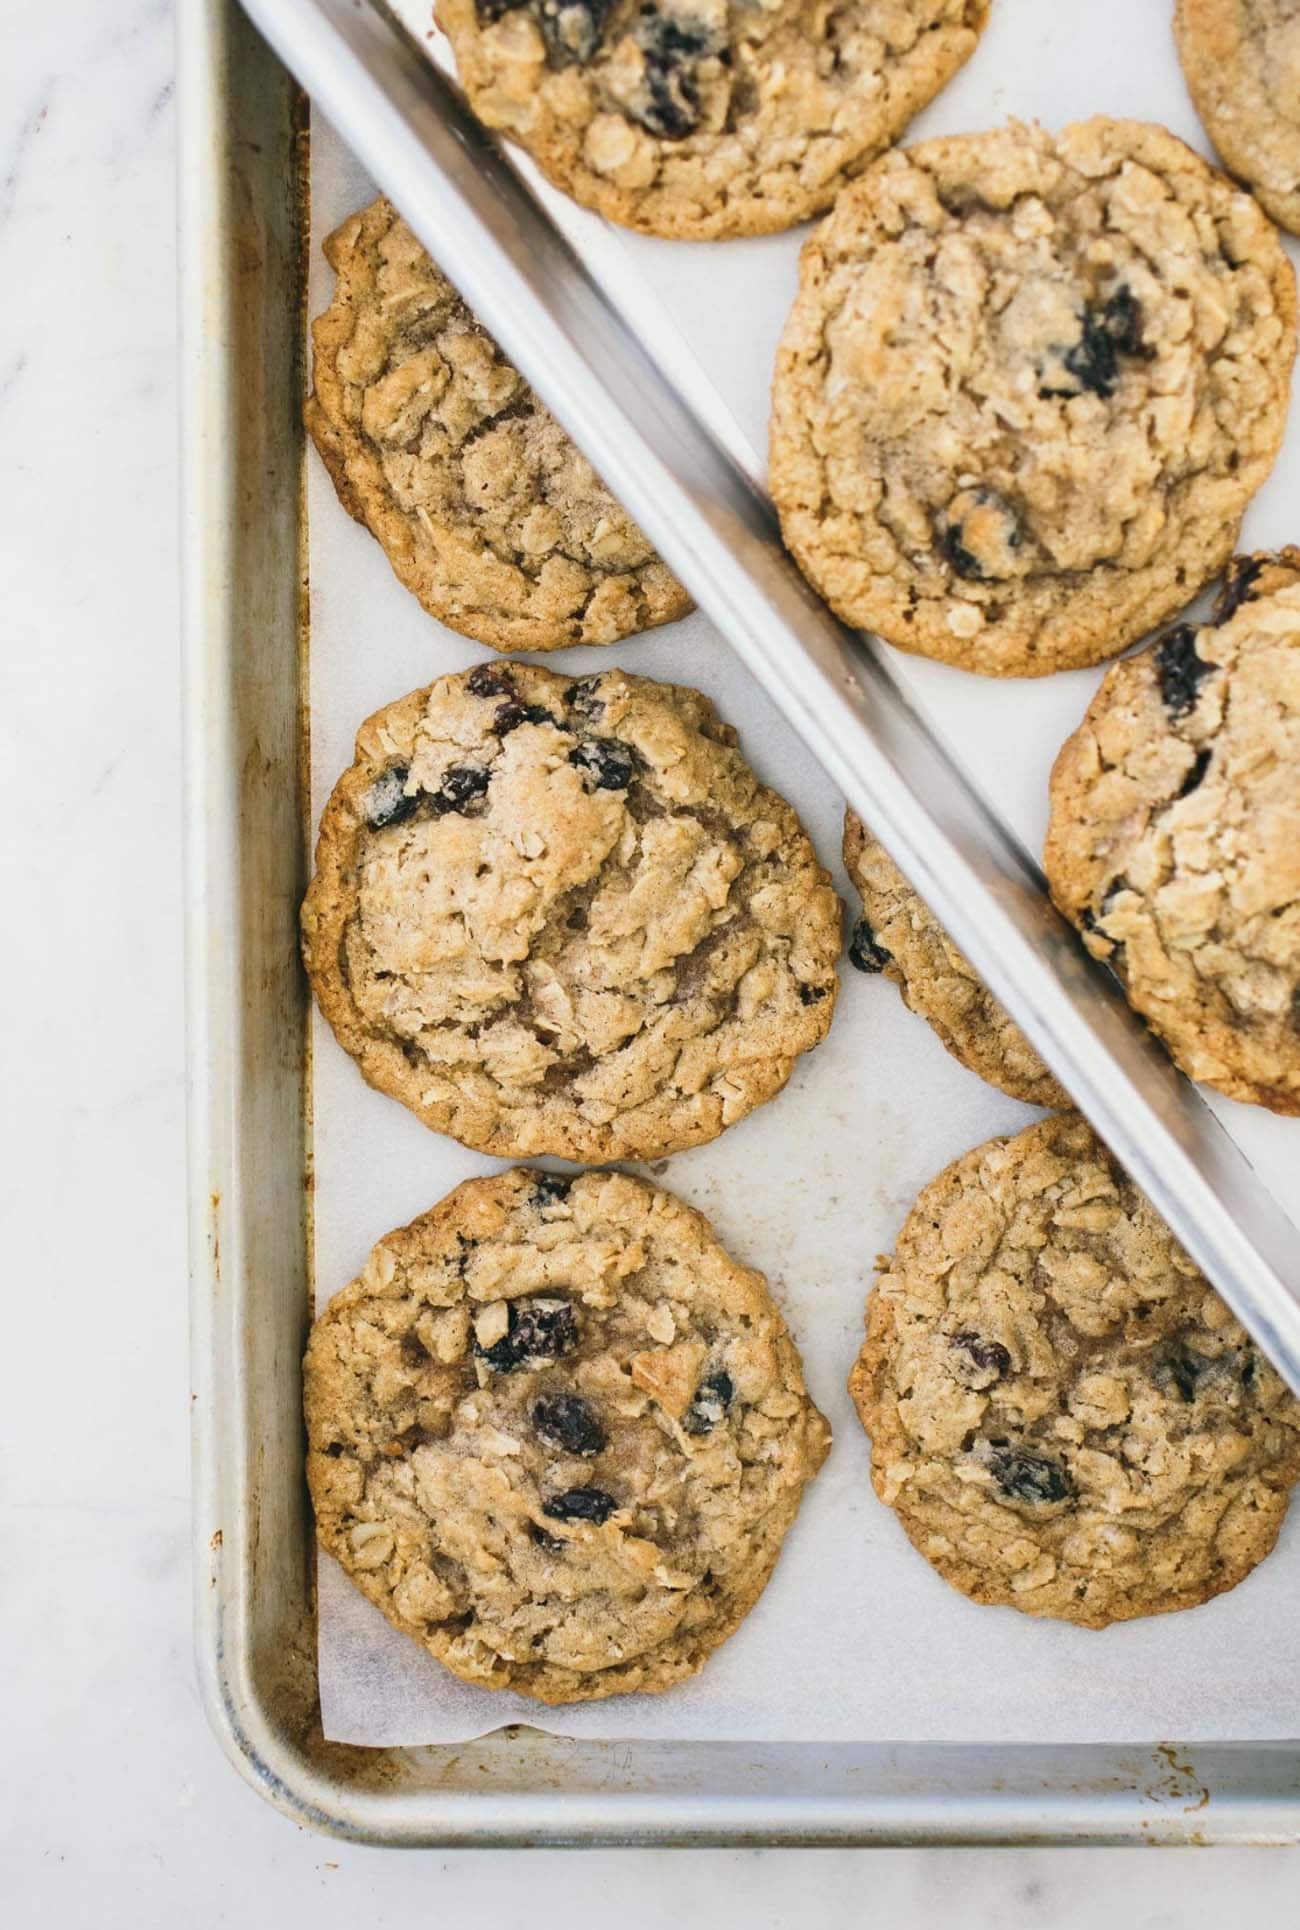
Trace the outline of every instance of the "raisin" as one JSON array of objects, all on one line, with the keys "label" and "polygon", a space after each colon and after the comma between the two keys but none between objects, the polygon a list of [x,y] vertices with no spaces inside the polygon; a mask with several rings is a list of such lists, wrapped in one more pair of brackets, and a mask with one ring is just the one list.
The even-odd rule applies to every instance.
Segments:
[{"label": "raisin", "polygon": [[1202,658],[1196,648],[1196,632],[1189,624],[1183,624],[1172,629],[1155,645],[1155,659],[1158,670],[1161,697],[1171,717],[1177,718],[1190,712],[1197,702],[1199,687],[1216,667]]},{"label": "raisin", "polygon": [[1081,915],[1081,923],[1084,930],[1097,936],[1115,952],[1123,951],[1124,941],[1111,938],[1102,928],[1102,922],[1111,915],[1118,897],[1131,889],[1126,876],[1120,874],[1110,879],[1095,912],[1091,907],[1085,908]]},{"label": "raisin", "polygon": [[1016,512],[999,492],[985,484],[974,484],[957,492],[936,522],[936,536],[942,554],[956,575],[969,580],[987,580],[1008,577],[1016,572],[1016,554],[1022,546],[1023,532]]},{"label": "raisin", "polygon": [[605,1431],[589,1404],[576,1395],[561,1394],[542,1397],[534,1403],[531,1416],[534,1428],[545,1443],[561,1451],[585,1457],[599,1453],[607,1443]]},{"label": "raisin", "polygon": [[1225,1380],[1236,1378],[1234,1359],[1230,1356],[1215,1358],[1200,1354],[1184,1342],[1174,1342],[1152,1362],[1151,1379],[1163,1392],[1174,1390],[1184,1402],[1192,1403],[1201,1392],[1218,1384],[1222,1392]]},{"label": "raisin", "polygon": [[543,1513],[551,1519],[588,1521],[598,1525],[604,1524],[617,1505],[613,1497],[604,1491],[593,1487],[577,1487],[547,1498],[543,1502]]},{"label": "raisin", "polygon": [[1126,285],[1122,285],[1107,301],[1103,310],[1104,326],[1118,354],[1138,358],[1150,359],[1154,351],[1144,343],[1141,332],[1142,316],[1141,304]]},{"label": "raisin", "polygon": [[1186,1348],[1172,1348],[1153,1364],[1151,1376],[1156,1385],[1166,1392],[1172,1387],[1186,1403],[1195,1400],[1200,1369],[1204,1364]]},{"label": "raisin", "polygon": [[942,526],[939,534],[940,546],[944,556],[957,575],[969,580],[982,578],[983,571],[977,559],[964,545],[961,539],[961,524],[948,523]]},{"label": "raisin", "polygon": [[962,1330],[952,1335],[948,1345],[962,1357],[962,1365],[966,1367],[968,1377],[976,1379],[976,1386],[989,1386],[1011,1368],[1011,1356],[1005,1346],[995,1341],[987,1340],[972,1330]]},{"label": "raisin", "polygon": [[419,794],[407,794],[405,788],[410,773],[406,765],[394,764],[383,771],[373,784],[368,795],[366,810],[367,823],[373,828],[382,828],[402,822],[416,811],[420,803]]},{"label": "raisin", "polygon": [[641,89],[627,111],[650,132],[664,139],[680,140],[693,131],[700,119],[700,99],[695,67],[701,60],[724,51],[725,38],[703,22],[690,22],[649,11],[639,20],[633,37],[643,56],[644,69]]},{"label": "raisin", "polygon": [[534,1174],[534,1183],[533,1201],[538,1204],[544,1204],[567,1196],[573,1184],[573,1176],[563,1175],[540,1171]]},{"label": "raisin", "polygon": [[594,721],[602,715],[605,707],[604,701],[598,694],[600,674],[570,684],[565,694],[566,704],[584,718]]},{"label": "raisin", "polygon": [[538,0],[535,8],[543,38],[549,52],[560,62],[588,63],[600,47],[609,15],[616,0]]},{"label": "raisin", "polygon": [[1142,308],[1127,286],[1120,287],[1100,308],[1093,304],[1086,305],[1081,316],[1080,340],[1058,353],[1065,372],[1077,386],[1051,386],[1046,380],[1039,385],[1041,395],[1070,397],[1084,391],[1108,398],[1113,393],[1119,378],[1119,356],[1148,358],[1152,352],[1141,338]]},{"label": "raisin", "polygon": [[[469,693],[480,698],[496,697],[514,698],[517,694],[515,684],[509,674],[498,666],[485,663],[477,666],[467,675],[466,688]],[[503,13],[508,9],[503,5],[499,11]]]},{"label": "raisin", "polygon": [[1198,752],[1178,793],[1179,798],[1188,796],[1198,788],[1205,776],[1212,759],[1212,750],[1207,747]]},{"label": "raisin", "polygon": [[530,1523],[528,1532],[532,1541],[546,1552],[554,1554],[563,1552],[567,1544],[563,1538],[552,1535],[535,1523]]},{"label": "raisin", "polygon": [[1242,604],[1251,599],[1255,583],[1264,570],[1269,558],[1237,557],[1229,565],[1224,588],[1215,605],[1212,619],[1216,626],[1227,622]]},{"label": "raisin", "polygon": [[683,1428],[692,1435],[708,1434],[723,1420],[734,1397],[734,1383],[725,1370],[718,1370],[701,1380],[682,1419]]},{"label": "raisin", "polygon": [[578,1323],[575,1309],[568,1300],[538,1299],[512,1302],[508,1307],[508,1332],[486,1349],[474,1341],[474,1352],[492,1368],[507,1373],[542,1362],[556,1359],[572,1351],[578,1343]]},{"label": "raisin", "polygon": [[1021,1446],[993,1443],[988,1449],[985,1463],[1001,1491],[1010,1499],[1032,1504],[1054,1503],[1072,1496],[1073,1487],[1068,1475],[1058,1462]]},{"label": "raisin", "polygon": [[881,972],[892,960],[892,954],[878,943],[873,928],[865,917],[861,917],[855,925],[848,951],[849,961],[861,972],[872,974]]},{"label": "raisin", "polygon": [[633,781],[638,761],[634,750],[617,738],[594,738],[579,744],[569,753],[569,761],[593,780],[591,788],[617,790],[628,788]]},{"label": "raisin", "polygon": [[1125,940],[1111,937],[1102,927],[1101,920],[1107,915],[1109,892],[1099,914],[1091,907],[1082,908],[1079,920],[1081,930],[1106,948],[1103,954],[1094,947],[1089,947],[1091,954],[1123,978],[1126,970]]},{"label": "raisin", "polygon": [[1112,913],[1117,896],[1130,889],[1128,881],[1122,874],[1110,880],[1096,910],[1090,906],[1083,909],[1080,916],[1080,924],[1083,931],[1097,938],[1110,949],[1106,961],[1121,967],[1123,962],[1124,940],[1111,937],[1103,928],[1103,921]]},{"label": "raisin", "polygon": [[556,724],[557,720],[544,706],[525,704],[517,700],[508,700],[500,705],[495,714],[492,727],[495,734],[503,736],[524,724]]},{"label": "raisin", "polygon": [[482,766],[456,766],[446,770],[437,791],[407,794],[405,787],[410,777],[407,766],[393,765],[383,772],[370,791],[367,806],[367,820],[372,828],[382,828],[405,821],[418,812],[438,816],[460,811],[487,790],[490,782],[490,772]]},{"label": "raisin", "polygon": [[466,806],[487,791],[490,781],[490,770],[481,766],[454,766],[445,771],[438,790],[431,795],[431,803],[436,815],[463,812]]},{"label": "raisin", "polygon": [[819,1002],[827,996],[827,988],[815,986],[800,982],[797,989],[800,1002],[807,1007]]},{"label": "raisin", "polygon": [[[1062,359],[1066,370],[1075,380],[1081,389],[1107,398],[1114,392],[1118,374],[1118,361],[1115,344],[1102,318],[1090,309],[1086,309],[1082,319],[1082,329],[1079,341],[1067,350]],[[1049,394],[1072,393],[1067,391],[1048,390]]]}]

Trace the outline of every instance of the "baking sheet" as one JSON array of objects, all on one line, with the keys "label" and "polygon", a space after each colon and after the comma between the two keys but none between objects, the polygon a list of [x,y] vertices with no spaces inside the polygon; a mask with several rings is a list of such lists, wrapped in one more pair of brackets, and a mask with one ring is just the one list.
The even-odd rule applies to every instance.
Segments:
[{"label": "baking sheet", "polygon": [[[376,1746],[462,1740],[515,1720],[582,1737],[740,1740],[1091,1741],[1289,1737],[1300,1713],[1300,1647],[1292,1638],[1300,1584],[1300,1511],[1274,1555],[1236,1591],[1192,1612],[1093,1633],[970,1605],[934,1576],[869,1490],[866,1441],[844,1392],[874,1255],[890,1246],[914,1193],[948,1161],[991,1133],[1014,1130],[1035,1115],[958,1068],[887,984],[848,971],[830,1039],[799,1066],[785,1094],[713,1144],[659,1163],[656,1176],[705,1212],[736,1256],[767,1271],[800,1343],[812,1392],[836,1428],[836,1449],[814,1486],[766,1597],[698,1679],[667,1694],[561,1711],[463,1686],[385,1622],[325,1556],[320,1561],[320,1687],[326,1736]],[[565,226],[673,372],[756,471],[765,445],[768,379],[776,338],[794,289],[799,234],[722,244],[665,243],[612,230],[553,196]],[[1205,149],[1174,60],[1165,0],[1094,0],[1088,9],[1046,7],[1041,0],[994,0],[994,20],[971,66],[913,127],[912,136],[988,126],[1012,113],[1058,125],[1100,110],[1160,120]],[[315,813],[348,761],[356,725],[374,709],[435,676],[492,655],[434,623],[396,583],[377,544],[345,515],[314,456],[308,480],[312,610],[312,788]],[[431,1134],[400,1107],[367,1087],[315,1017],[316,1283],[320,1304],[357,1272],[374,1240],[492,1162]],[[1100,671],[1001,685],[895,655],[911,690],[997,806],[1035,850],[1042,841],[1047,773],[1058,745],[1079,720]],[[704,688],[735,725],[754,768],[792,800],[851,903],[838,859],[841,804],[800,743],[701,616],[602,651],[572,650],[545,660],[578,674],[606,663]],[[328,301],[331,281],[316,244],[373,191],[329,128],[313,130],[311,313]],[[1294,1218],[1300,1124],[1216,1100],[1216,1109]],[[1247,516],[1244,544],[1295,541],[1300,428],[1293,426],[1278,470]],[[401,0],[397,10],[424,35],[426,0]]]}]

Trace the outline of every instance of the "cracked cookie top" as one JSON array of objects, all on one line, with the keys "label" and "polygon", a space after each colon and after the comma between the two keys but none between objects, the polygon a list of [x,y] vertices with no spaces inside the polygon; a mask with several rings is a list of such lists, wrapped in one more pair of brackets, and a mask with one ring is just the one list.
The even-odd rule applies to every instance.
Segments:
[{"label": "cracked cookie top", "polygon": [[1034,675],[1106,659],[1186,603],[1228,559],[1244,507],[1266,477],[1282,440],[1295,342],[1295,281],[1274,229],[1254,203],[1162,128],[1100,118],[1053,135],[1023,124],[892,152],[847,190],[802,251],[800,292],[782,335],[775,376],[770,481],[787,542],[805,574],[844,620],[908,649],[990,675]]},{"label": "cracked cookie top", "polygon": [[573,1180],[518,1168],[462,1185],[431,1211],[376,1245],[361,1276],[334,1298],[314,1326],[304,1361],[309,1480],[320,1540],[390,1620],[464,1680],[556,1703],[662,1689],[694,1673],[741,1621],[766,1585],[802,1494],[829,1449],[829,1428],[806,1394],[797,1351],[759,1273],[741,1267],[721,1248],[704,1218],[662,1190],[621,1173],[592,1173]]},{"label": "cracked cookie top", "polygon": [[1283,226],[1300,234],[1300,0],[1178,0],[1175,17],[1177,44],[1189,92],[1218,153],[1231,172],[1249,184],[1266,210]]},{"label": "cracked cookie top", "polygon": [[882,973],[897,984],[907,1006],[928,1022],[946,1049],[968,1069],[1025,1103],[1058,1108],[1071,1102],[1016,1023],[988,989],[886,853],[851,810],[845,816],[843,851],[845,866],[862,899],[862,915],[855,925],[848,953],[850,962],[864,973]]},{"label": "cracked cookie top", "polygon": [[1211,620],[1200,627],[1184,623],[1107,673],[1078,731],[1065,743],[1052,774],[1050,823],[1044,861],[1053,896],[1094,955],[1112,964],[1131,1003],[1157,1032],[1183,1071],[1238,1099],[1300,1114],[1300,548],[1236,558]]},{"label": "cracked cookie top", "polygon": [[872,1442],[872,1484],[937,1571],[970,1598],[1091,1626],[1197,1605],[1238,1583],[1272,1549],[1300,1468],[1300,1405],[1080,1115],[1066,1112],[968,1152],[921,1191],[868,1305],[867,1336],[849,1387]]},{"label": "cracked cookie top", "polygon": [[513,1156],[547,1153],[583,1161],[654,1158],[709,1139],[782,1088],[798,1055],[824,1037],[835,1002],[841,907],[791,806],[759,783],[737,750],[735,735],[698,692],[609,671],[580,681],[513,661],[450,675],[375,714],[359,731],[354,762],[323,811],[314,877],[303,910],[304,956],[322,1012],[370,1082],[402,1100],[428,1124],[486,1153]]},{"label": "cracked cookie top", "polygon": [[580,644],[606,644],[684,615],[692,607],[686,594],[568,436],[480,325],[392,207],[382,198],[343,224],[324,245],[338,279],[331,306],[314,322],[314,391],[306,406],[306,422],[345,508],[379,540],[400,580],[433,616],[463,634],[498,649],[542,651]]},{"label": "cracked cookie top", "polygon": [[842,181],[883,150],[972,53],[988,14],[988,0],[849,0],[838,8],[797,0],[437,0],[437,18],[452,42],[461,79],[478,118],[518,139],[555,183],[584,204],[623,224],[669,237],[716,238],[784,229],[829,205]]}]

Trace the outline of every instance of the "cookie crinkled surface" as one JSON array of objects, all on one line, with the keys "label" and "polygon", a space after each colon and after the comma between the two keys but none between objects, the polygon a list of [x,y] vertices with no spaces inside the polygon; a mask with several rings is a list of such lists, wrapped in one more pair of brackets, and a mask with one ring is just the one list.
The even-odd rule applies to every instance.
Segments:
[{"label": "cookie crinkled surface", "polygon": [[388,201],[381,198],[343,224],[324,245],[338,279],[332,302],[313,324],[314,388],[306,408],[306,423],[345,508],[378,539],[399,579],[434,617],[467,636],[501,650],[545,651],[580,644],[606,644],[687,614],[691,600],[564,431],[485,331]]},{"label": "cookie crinkled surface", "polygon": [[1055,761],[1044,865],[1056,904],[1080,928],[1089,951],[1114,966],[1130,1002],[1158,1034],[1184,1072],[1238,1099],[1290,1114],[1300,1113],[1300,548],[1236,558],[1210,621],[1182,624],[1107,672],[1083,720]]},{"label": "cookie crinkled surface", "polygon": [[868,1304],[867,1336],[849,1387],[872,1443],[872,1485],[937,1572],[971,1599],[1099,1628],[1120,1620],[1194,1606],[1238,1584],[1273,1547],[1300,1467],[1300,1405],[1080,1115],[1064,1112],[962,1156],[921,1191]]},{"label": "cookie crinkled surface", "polygon": [[546,1153],[588,1162],[654,1158],[710,1139],[782,1088],[798,1056],[825,1036],[836,998],[841,906],[791,806],[757,780],[737,749],[735,735],[700,693],[611,671],[578,680],[514,661],[452,674],[377,713],[359,731],[355,762],[339,781],[322,815],[315,872],[303,910],[304,957],[323,1013],[370,1083],[400,1099],[430,1125],[485,1153],[515,1157]]},{"label": "cookie crinkled surface", "polygon": [[1111,657],[1185,604],[1228,561],[1244,507],[1267,476],[1282,441],[1295,343],[1295,279],[1275,231],[1256,203],[1161,127],[1099,118],[1053,134],[1021,124],[892,151],[847,189],[802,250],[800,290],[781,339],[774,385],[770,478],[786,541],[808,578],[844,620],[901,647],[992,676],[1038,675]]},{"label": "cookie crinkled surface", "polygon": [[304,1367],[309,1479],[320,1541],[384,1615],[465,1681],[558,1703],[665,1688],[693,1674],[742,1620],[766,1585],[807,1483],[826,1457],[830,1430],[806,1393],[797,1351],[760,1275],[731,1260],[702,1216],[660,1189],[621,1173],[589,1173],[569,1182],[525,1168],[465,1183],[423,1217],[379,1242],[360,1277],[336,1296],[314,1324]]},{"label": "cookie crinkled surface", "polygon": [[1194,104],[1226,168],[1249,185],[1268,213],[1285,228],[1300,233],[1300,4],[1295,0],[1176,0],[1175,29],[1182,66]]},{"label": "cookie crinkled surface", "polygon": [[832,9],[810,0],[650,0],[437,0],[437,19],[453,45],[460,77],[479,120],[518,139],[553,182],[582,203],[623,224],[664,236],[709,239],[782,230],[829,206],[839,185],[887,146],[973,52],[987,18],[989,0],[850,0]]}]

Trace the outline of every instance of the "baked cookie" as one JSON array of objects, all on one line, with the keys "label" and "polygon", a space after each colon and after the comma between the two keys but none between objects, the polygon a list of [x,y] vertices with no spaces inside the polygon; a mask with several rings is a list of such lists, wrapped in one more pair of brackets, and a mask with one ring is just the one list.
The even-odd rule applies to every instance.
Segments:
[{"label": "baked cookie", "polygon": [[580,644],[606,644],[688,613],[687,595],[566,434],[480,325],[389,203],[382,198],[344,223],[325,243],[325,253],[338,278],[333,301],[313,325],[314,390],[305,407],[306,424],[345,508],[379,540],[397,576],[432,616],[468,637],[501,650],[542,651]]},{"label": "baked cookie", "polygon": [[862,915],[855,925],[848,953],[851,963],[864,973],[882,973],[896,983],[907,1006],[929,1024],[947,1050],[965,1067],[1013,1097],[1030,1104],[1056,1108],[1069,1106],[1070,1100],[1004,1007],[997,1001],[856,814],[850,810],[845,815],[843,853],[846,868],[862,899]]},{"label": "baked cookie", "polygon": [[437,18],[452,42],[462,83],[478,118],[519,140],[553,182],[580,202],[625,225],[658,235],[710,239],[783,230],[828,206],[842,182],[881,152],[970,56],[987,19],[989,0],[850,0],[834,9],[802,0],[604,0],[437,0]]},{"label": "baked cookie", "polygon": [[1113,964],[1130,1002],[1158,1034],[1184,1072],[1236,1098],[1284,1113],[1300,1113],[1300,549],[1236,558],[1210,622],[1177,626],[1144,651],[1112,667],[1054,766],[1044,863],[1053,897],[1095,956]]},{"label": "baked cookie", "polygon": [[1225,166],[1250,185],[1263,206],[1282,226],[1300,234],[1300,7],[1295,0],[1176,0],[1175,31],[1182,67],[1194,104]]},{"label": "baked cookie", "polygon": [[1099,1628],[1112,1622],[1196,1605],[1235,1585],[1273,1548],[1300,1465],[1300,1405],[1078,1113],[1062,1113],[965,1154],[922,1190],[868,1304],[866,1339],[849,1389],[872,1442],[872,1482],[916,1546],[946,1580],[973,1599]]},{"label": "baked cookie", "polygon": [[579,681],[514,662],[450,675],[375,714],[359,731],[355,759],[326,804],[303,922],[305,961],[323,1013],[370,1083],[400,1099],[432,1127],[495,1156],[548,1153],[586,1162],[655,1158],[710,1139],[784,1086],[797,1056],[825,1036],[835,1001],[841,906],[792,808],[755,779],[710,703],[696,692],[611,671]]},{"label": "baked cookie", "polygon": [[309,1479],[320,1541],[389,1620],[465,1681],[558,1703],[663,1689],[693,1674],[738,1626],[766,1586],[803,1492],[829,1450],[829,1428],[805,1391],[798,1353],[760,1275],[732,1261],[703,1217],[660,1189],[621,1173],[589,1173],[574,1181],[521,1168],[462,1184],[437,1207],[376,1245],[361,1276],[333,1299],[312,1330],[304,1365]]},{"label": "baked cookie", "polygon": [[1245,505],[1269,472],[1283,435],[1295,341],[1295,280],[1275,232],[1256,204],[1160,127],[1098,118],[1055,135],[1017,123],[991,133],[936,140],[889,154],[846,191],[802,251],[800,292],[784,330],[776,366],[769,480],[787,542],[804,573],[843,619],[907,649],[992,676],[1033,675],[1097,662],[1116,653],[1186,602],[1227,561]]}]

